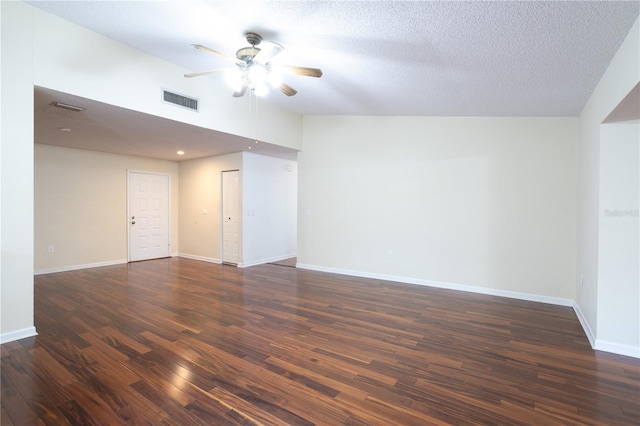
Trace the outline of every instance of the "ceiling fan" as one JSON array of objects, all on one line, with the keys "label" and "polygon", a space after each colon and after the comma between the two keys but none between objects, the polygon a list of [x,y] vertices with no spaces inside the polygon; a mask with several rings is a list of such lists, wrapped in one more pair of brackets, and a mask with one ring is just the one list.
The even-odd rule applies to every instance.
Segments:
[{"label": "ceiling fan", "polygon": [[216,69],[186,74],[185,77],[190,78],[224,71],[226,81],[234,90],[233,97],[242,97],[248,89],[252,91],[257,95],[261,95],[268,91],[268,85],[276,88],[288,96],[293,96],[298,92],[282,81],[282,74],[292,74],[313,77],[322,77],[321,69],[296,66],[271,64],[271,60],[278,54],[284,50],[283,46],[274,42],[264,42],[263,48],[255,47],[262,43],[262,38],[259,34],[252,32],[246,32],[245,37],[250,46],[244,47],[237,51],[235,59],[223,53],[199,44],[191,45],[196,49],[235,62],[236,67],[227,69]]}]

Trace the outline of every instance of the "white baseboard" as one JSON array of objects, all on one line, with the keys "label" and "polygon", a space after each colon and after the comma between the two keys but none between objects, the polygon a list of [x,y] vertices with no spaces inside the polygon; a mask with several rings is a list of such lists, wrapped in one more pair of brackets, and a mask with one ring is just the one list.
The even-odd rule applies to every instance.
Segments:
[{"label": "white baseboard", "polygon": [[238,267],[244,268],[247,267],[279,261],[292,258],[297,256],[297,253],[292,253],[294,254],[290,254],[282,256],[278,256],[270,258],[262,259],[255,261],[243,263],[238,264]]},{"label": "white baseboard", "polygon": [[102,262],[87,264],[68,266],[37,270],[33,273],[35,275],[47,274],[52,273],[70,271],[91,268],[124,264],[128,262],[127,259],[118,260]]},{"label": "white baseboard", "polygon": [[6,333],[0,335],[0,344],[2,344],[30,337],[36,336],[37,334],[35,327],[30,327],[10,332]]},{"label": "white baseboard", "polygon": [[304,269],[368,278],[411,284],[454,290],[497,296],[530,301],[570,307],[574,306],[574,300],[517,292],[473,286],[420,279],[409,277],[381,274],[349,270],[297,263],[297,268]]},{"label": "white baseboard", "polygon": [[587,320],[576,301],[573,306],[574,311],[589,341],[591,347],[595,349],[596,344],[596,340],[595,335],[591,329]]},{"label": "white baseboard", "polygon": [[637,347],[610,342],[599,339],[596,338],[594,348],[596,350],[603,351],[613,353],[620,355],[632,357],[640,359],[640,347]]},{"label": "white baseboard", "polygon": [[184,253],[180,253],[176,256],[189,259],[202,261],[211,263],[220,264],[223,262],[220,259],[212,258],[202,256],[194,255]]},{"label": "white baseboard", "polygon": [[577,303],[574,303],[574,310],[592,348],[595,350],[603,351],[620,355],[632,357],[640,359],[640,347],[638,347],[611,342],[596,338],[586,318]]}]

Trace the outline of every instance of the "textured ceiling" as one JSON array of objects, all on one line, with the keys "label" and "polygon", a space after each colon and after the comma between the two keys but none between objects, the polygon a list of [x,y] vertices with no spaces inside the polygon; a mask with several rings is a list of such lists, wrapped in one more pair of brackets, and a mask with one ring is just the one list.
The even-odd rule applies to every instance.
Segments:
[{"label": "textured ceiling", "polygon": [[[586,2],[520,1],[479,2],[443,1],[143,1],[28,1],[33,5],[75,23],[192,71],[229,66],[227,61],[189,48],[192,43],[202,44],[233,56],[237,49],[246,45],[244,32],[254,31],[286,47],[272,62],[321,68],[325,75],[319,79],[289,75],[285,82],[299,90],[298,95],[290,98],[272,90],[267,101],[300,114],[482,116],[577,116],[632,25],[639,15],[640,2],[590,1]],[[200,78],[223,78],[219,74]]]}]

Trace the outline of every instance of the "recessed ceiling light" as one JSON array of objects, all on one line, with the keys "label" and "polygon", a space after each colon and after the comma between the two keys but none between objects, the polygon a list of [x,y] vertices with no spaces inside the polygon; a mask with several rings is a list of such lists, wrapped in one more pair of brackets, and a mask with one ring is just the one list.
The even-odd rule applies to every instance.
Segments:
[{"label": "recessed ceiling light", "polygon": [[184,155],[185,153],[184,151],[180,150],[176,152],[178,153],[176,154],[180,155]]},{"label": "recessed ceiling light", "polygon": [[70,132],[71,130],[71,128],[65,127],[62,127],[58,128],[59,131],[64,132]]},{"label": "recessed ceiling light", "polygon": [[53,105],[57,107],[67,109],[78,112],[84,111],[86,109],[83,107],[77,106],[60,102],[54,102]]}]

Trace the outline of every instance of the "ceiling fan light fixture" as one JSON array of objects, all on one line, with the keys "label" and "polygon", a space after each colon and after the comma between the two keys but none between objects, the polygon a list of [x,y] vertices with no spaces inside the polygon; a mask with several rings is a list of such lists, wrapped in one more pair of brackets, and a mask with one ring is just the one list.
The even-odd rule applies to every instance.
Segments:
[{"label": "ceiling fan light fixture", "polygon": [[264,96],[268,94],[269,90],[268,86],[264,83],[252,87],[256,96]]},{"label": "ceiling fan light fixture", "polygon": [[282,84],[283,80],[283,77],[281,73],[273,71],[274,70],[269,70],[268,74],[267,75],[267,82],[273,87],[278,87]]},{"label": "ceiling fan light fixture", "polygon": [[235,62],[236,67],[230,70],[216,69],[185,74],[186,78],[196,77],[224,71],[225,82],[234,90],[233,97],[242,97],[248,89],[252,94],[260,96],[266,94],[270,86],[277,89],[287,96],[293,96],[297,93],[295,89],[283,82],[282,73],[313,77],[322,77],[321,69],[286,65],[272,66],[271,59],[283,51],[284,46],[270,40],[262,50],[256,46],[262,43],[262,38],[258,33],[248,32],[245,35],[250,46],[239,49],[236,53],[237,60],[215,50],[199,44],[192,45],[194,48]]},{"label": "ceiling fan light fixture", "polygon": [[245,88],[251,89],[256,96],[265,96],[269,91],[269,84],[276,86],[280,84],[281,78],[275,73],[271,72],[268,68],[260,64],[252,63],[245,67],[239,67],[225,70],[224,75],[225,80],[230,87],[236,92],[240,92]]},{"label": "ceiling fan light fixture", "polygon": [[243,72],[237,68],[229,69],[224,71],[224,78],[227,83],[235,92],[239,92],[242,88],[244,84]]},{"label": "ceiling fan light fixture", "polygon": [[248,74],[249,80],[253,85],[260,85],[265,83],[267,79],[268,74],[267,69],[263,66],[259,64],[254,63],[250,65]]}]

